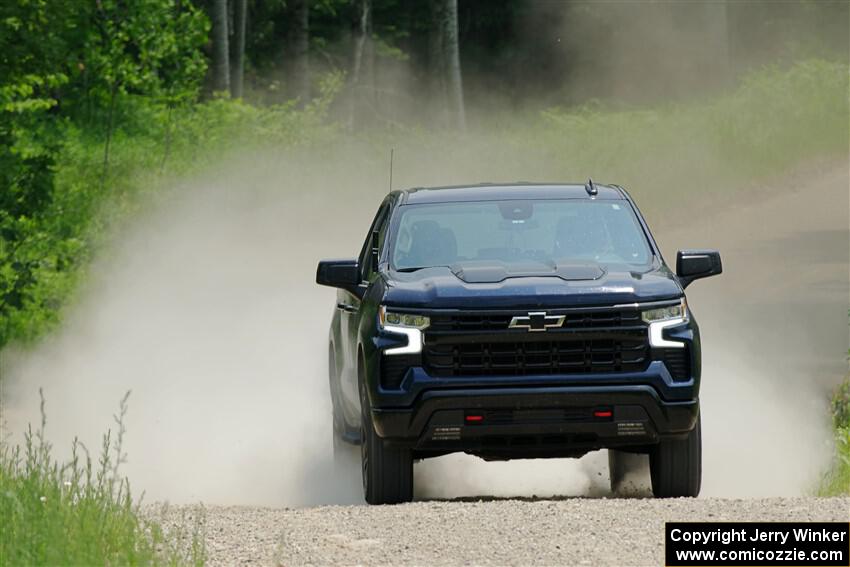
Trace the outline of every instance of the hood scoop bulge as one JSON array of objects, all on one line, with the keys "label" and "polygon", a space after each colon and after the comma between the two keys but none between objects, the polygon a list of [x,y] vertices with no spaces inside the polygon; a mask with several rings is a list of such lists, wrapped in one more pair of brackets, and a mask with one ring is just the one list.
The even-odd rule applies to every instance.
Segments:
[{"label": "hood scoop bulge", "polygon": [[551,264],[536,262],[513,263],[507,264],[503,262],[485,261],[470,261],[452,264],[449,268],[455,276],[467,283],[498,283],[510,278],[531,277],[557,277],[566,281],[581,281],[596,280],[605,275],[605,271],[598,264],[590,263]]}]

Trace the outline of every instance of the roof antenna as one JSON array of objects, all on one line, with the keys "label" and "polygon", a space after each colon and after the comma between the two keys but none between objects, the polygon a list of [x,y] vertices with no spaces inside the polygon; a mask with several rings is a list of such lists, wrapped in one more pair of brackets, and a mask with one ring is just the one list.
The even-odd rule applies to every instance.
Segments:
[{"label": "roof antenna", "polygon": [[389,188],[390,192],[392,192],[393,186],[393,164],[394,152],[394,148],[391,148],[390,156],[389,171]]},{"label": "roof antenna", "polygon": [[597,188],[591,178],[589,178],[587,183],[585,185],[585,189],[589,196],[595,196],[599,193],[598,192]]}]

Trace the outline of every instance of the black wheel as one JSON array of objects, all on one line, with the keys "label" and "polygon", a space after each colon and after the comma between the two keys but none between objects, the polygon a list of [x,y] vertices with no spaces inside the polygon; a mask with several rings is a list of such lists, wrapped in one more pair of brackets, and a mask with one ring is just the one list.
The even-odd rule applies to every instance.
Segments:
[{"label": "black wheel", "polygon": [[362,379],[360,383],[361,411],[361,460],[364,496],[368,504],[393,504],[412,501],[413,493],[413,461],[410,449],[388,446],[377,434],[372,423],[368,401]]},{"label": "black wheel", "polygon": [[630,453],[613,449],[608,449],[608,460],[610,484],[612,493],[617,494],[622,494],[635,492],[638,488],[634,482],[637,477],[644,479],[648,465],[647,456],[643,454]]},{"label": "black wheel", "polygon": [[662,441],[650,452],[650,468],[653,493],[656,497],[664,498],[673,497],[695,497],[699,495],[701,484],[701,420],[699,416],[696,425],[686,438]]}]

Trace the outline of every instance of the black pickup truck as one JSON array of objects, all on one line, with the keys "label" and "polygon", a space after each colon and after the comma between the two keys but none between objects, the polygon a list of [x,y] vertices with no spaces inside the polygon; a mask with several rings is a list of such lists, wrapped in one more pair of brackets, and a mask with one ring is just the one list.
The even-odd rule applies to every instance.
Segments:
[{"label": "black pickup truck", "polygon": [[641,214],[623,187],[589,183],[583,184],[487,184],[392,191],[381,204],[357,259],[321,261],[317,270],[317,283],[338,288],[329,338],[329,372],[335,448],[360,443],[365,500],[372,504],[406,502],[413,497],[413,460],[462,451],[488,460],[525,458],[576,457],[597,449],[609,449],[612,484],[621,480],[624,453],[648,453],[653,493],[658,497],[697,496],[701,485],[700,380],[700,333],[682,291],[695,279],[722,273],[719,252],[711,250],[680,250],[674,274],[667,266]]}]

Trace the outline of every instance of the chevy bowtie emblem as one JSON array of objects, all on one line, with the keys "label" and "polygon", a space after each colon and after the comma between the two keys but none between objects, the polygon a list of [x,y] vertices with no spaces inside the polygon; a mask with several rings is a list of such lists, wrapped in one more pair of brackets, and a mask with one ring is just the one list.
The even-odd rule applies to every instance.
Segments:
[{"label": "chevy bowtie emblem", "polygon": [[525,329],[531,332],[546,331],[547,329],[561,327],[565,319],[565,315],[547,315],[546,312],[529,312],[527,316],[517,316],[513,317],[508,328],[514,328]]}]

